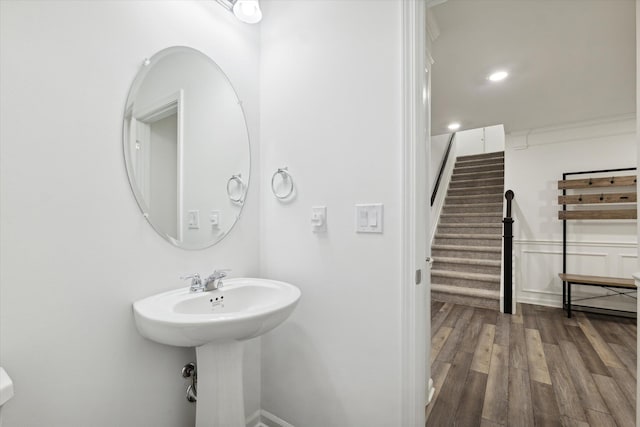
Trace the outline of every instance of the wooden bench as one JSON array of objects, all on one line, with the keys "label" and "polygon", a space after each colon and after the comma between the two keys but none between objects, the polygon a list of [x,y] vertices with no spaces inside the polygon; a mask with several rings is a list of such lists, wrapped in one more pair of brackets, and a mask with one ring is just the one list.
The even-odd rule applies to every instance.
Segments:
[{"label": "wooden bench", "polygon": [[[637,288],[633,279],[629,278],[608,277],[560,273],[559,276],[563,282],[563,305],[566,304],[568,317],[571,318],[571,285],[597,286],[612,290],[618,294],[623,295],[637,291]],[[613,289],[625,289],[630,292],[618,292]]]}]

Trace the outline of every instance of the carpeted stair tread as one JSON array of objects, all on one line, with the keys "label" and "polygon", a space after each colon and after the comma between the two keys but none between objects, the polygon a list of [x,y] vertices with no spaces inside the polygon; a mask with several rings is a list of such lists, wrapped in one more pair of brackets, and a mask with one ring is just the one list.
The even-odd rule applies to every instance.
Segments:
[{"label": "carpeted stair tread", "polygon": [[487,160],[491,158],[498,157],[504,157],[504,151],[500,151],[498,152],[485,153],[470,155],[459,156],[458,155],[457,160],[462,161],[472,160],[483,159]]},{"label": "carpeted stair tread", "polygon": [[491,171],[471,172],[464,172],[466,173],[456,172],[455,169],[451,177],[451,181],[466,180],[489,178],[504,177],[504,171],[502,170]]},{"label": "carpeted stair tread", "polygon": [[457,187],[448,189],[448,195],[455,196],[461,193],[464,195],[470,195],[468,194],[478,195],[482,194],[487,195],[492,195],[497,194],[502,195],[504,186],[502,185],[495,185],[487,186],[477,185],[479,186],[463,187]]},{"label": "carpeted stair tread", "polygon": [[431,273],[432,278],[435,277],[447,277],[452,278],[473,280],[485,282],[500,282],[500,275],[485,274],[481,273],[462,272],[458,271],[440,270],[432,270]]},{"label": "carpeted stair tread", "polygon": [[486,164],[495,163],[504,163],[504,156],[495,156],[497,157],[492,157],[485,159],[460,160],[456,160],[454,166],[456,167],[460,166],[460,167]]},{"label": "carpeted stair tread", "polygon": [[432,246],[432,250],[437,250],[460,251],[478,252],[497,253],[501,253],[502,251],[501,247],[483,246],[454,245],[434,244]]},{"label": "carpeted stair tread", "polygon": [[467,239],[490,240],[502,240],[502,236],[498,235],[484,234],[466,234],[458,233],[454,234],[444,233],[439,233],[435,235],[435,238],[462,239]]},{"label": "carpeted stair tread", "polygon": [[445,226],[448,228],[495,228],[499,229],[502,228],[502,223],[480,223],[482,222],[474,223],[465,223],[459,222],[461,223],[439,224]]},{"label": "carpeted stair tread", "polygon": [[448,257],[433,257],[433,262],[447,263],[454,264],[475,265],[494,266],[501,267],[501,261],[497,260],[475,259],[460,258]]}]

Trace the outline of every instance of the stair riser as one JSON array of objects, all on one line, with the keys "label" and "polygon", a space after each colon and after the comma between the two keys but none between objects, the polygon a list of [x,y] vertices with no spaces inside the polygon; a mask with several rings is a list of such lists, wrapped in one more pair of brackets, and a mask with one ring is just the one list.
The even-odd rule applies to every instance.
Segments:
[{"label": "stair riser", "polygon": [[503,187],[503,183],[504,179],[501,177],[499,178],[491,178],[472,180],[466,181],[462,180],[452,181],[450,183],[450,191],[454,189],[463,188],[471,188],[481,186],[494,186],[498,185]]},{"label": "stair riser", "polygon": [[495,282],[491,282],[481,281],[470,279],[448,277],[438,276],[432,275],[432,283],[436,283],[440,284],[465,288],[483,289],[490,290],[500,290],[500,283],[499,279]]},{"label": "stair riser", "polygon": [[436,237],[433,243],[437,245],[452,245],[475,246],[500,247],[502,243],[502,240],[484,239],[460,238],[446,238]]},{"label": "stair riser", "polygon": [[454,182],[460,180],[466,180],[464,181],[473,180],[483,179],[490,178],[499,178],[503,179],[504,175],[503,171],[476,172],[472,173],[468,171],[463,173],[454,171],[452,175],[451,181]]},{"label": "stair riser", "polygon": [[489,188],[478,186],[480,187],[457,188],[450,188],[447,193],[447,197],[450,196],[459,196],[474,195],[493,196],[498,195],[501,199],[503,196],[503,187]]},{"label": "stair riser", "polygon": [[441,215],[439,224],[442,226],[446,226],[446,224],[473,223],[501,223],[502,219],[502,212],[493,215],[487,216],[471,216],[467,215],[459,216],[451,216]]},{"label": "stair riser", "polygon": [[499,300],[488,299],[486,298],[470,297],[462,295],[454,295],[446,293],[432,291],[431,294],[431,298],[433,301],[437,301],[468,306],[491,309],[492,310],[499,310]]},{"label": "stair riser", "polygon": [[[473,273],[491,274],[500,275],[501,271],[501,266],[490,266],[470,264],[463,264],[444,262],[435,261],[433,265],[433,269],[439,270],[454,271]],[[441,284],[440,280],[437,281]]]},{"label": "stair riser", "polygon": [[437,230],[438,234],[488,234],[501,235],[502,231],[502,227],[473,227],[469,226],[461,227],[452,227],[445,224],[440,224]]},{"label": "stair riser", "polygon": [[454,174],[463,173],[491,172],[500,171],[498,172],[504,173],[504,163],[496,163],[494,164],[488,164],[479,166],[475,166],[455,167],[454,170]]},{"label": "stair riser", "polygon": [[454,198],[449,196],[445,199],[445,205],[471,204],[501,203],[503,199],[502,193],[497,194],[489,195],[479,195],[459,196]]},{"label": "stair riser", "polygon": [[483,252],[473,251],[459,250],[437,249],[433,249],[432,256],[442,257],[459,258],[472,259],[501,260],[501,252]]},{"label": "stair riser", "polygon": [[477,166],[481,165],[490,164],[500,163],[504,164],[504,157],[500,156],[501,157],[492,157],[484,159],[470,160],[457,160],[455,164],[456,168],[458,166],[462,167],[467,166]]},{"label": "stair riser", "polygon": [[491,213],[501,217],[503,211],[502,206],[484,206],[480,204],[477,206],[473,206],[463,205],[457,206],[454,204],[450,205],[445,205],[443,208],[443,213],[447,214],[448,213]]}]

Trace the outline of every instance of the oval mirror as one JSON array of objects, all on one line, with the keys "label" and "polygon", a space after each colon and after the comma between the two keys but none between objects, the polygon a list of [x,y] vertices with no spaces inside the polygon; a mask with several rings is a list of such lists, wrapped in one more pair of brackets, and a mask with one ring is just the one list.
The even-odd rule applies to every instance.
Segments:
[{"label": "oval mirror", "polygon": [[250,151],[248,131],[241,103],[228,78],[212,59],[195,49],[184,47],[172,47],[162,50],[144,62],[131,87],[126,104],[123,129],[124,157],[131,187],[140,208],[152,227],[164,238],[176,246],[187,249],[199,249],[213,245],[227,235],[239,218],[247,192],[250,174]]}]

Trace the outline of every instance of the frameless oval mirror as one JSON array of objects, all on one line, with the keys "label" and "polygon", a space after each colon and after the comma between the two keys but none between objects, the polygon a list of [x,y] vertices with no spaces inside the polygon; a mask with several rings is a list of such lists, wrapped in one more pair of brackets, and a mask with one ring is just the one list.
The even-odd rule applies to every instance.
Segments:
[{"label": "frameless oval mirror", "polygon": [[159,52],[144,62],[131,87],[126,104],[123,129],[124,157],[131,187],[140,208],[154,229],[168,241],[181,248],[198,249],[213,245],[227,235],[239,218],[247,192],[250,174],[250,152],[248,131],[242,106],[228,78],[212,59],[197,50],[186,47],[170,47]]}]

